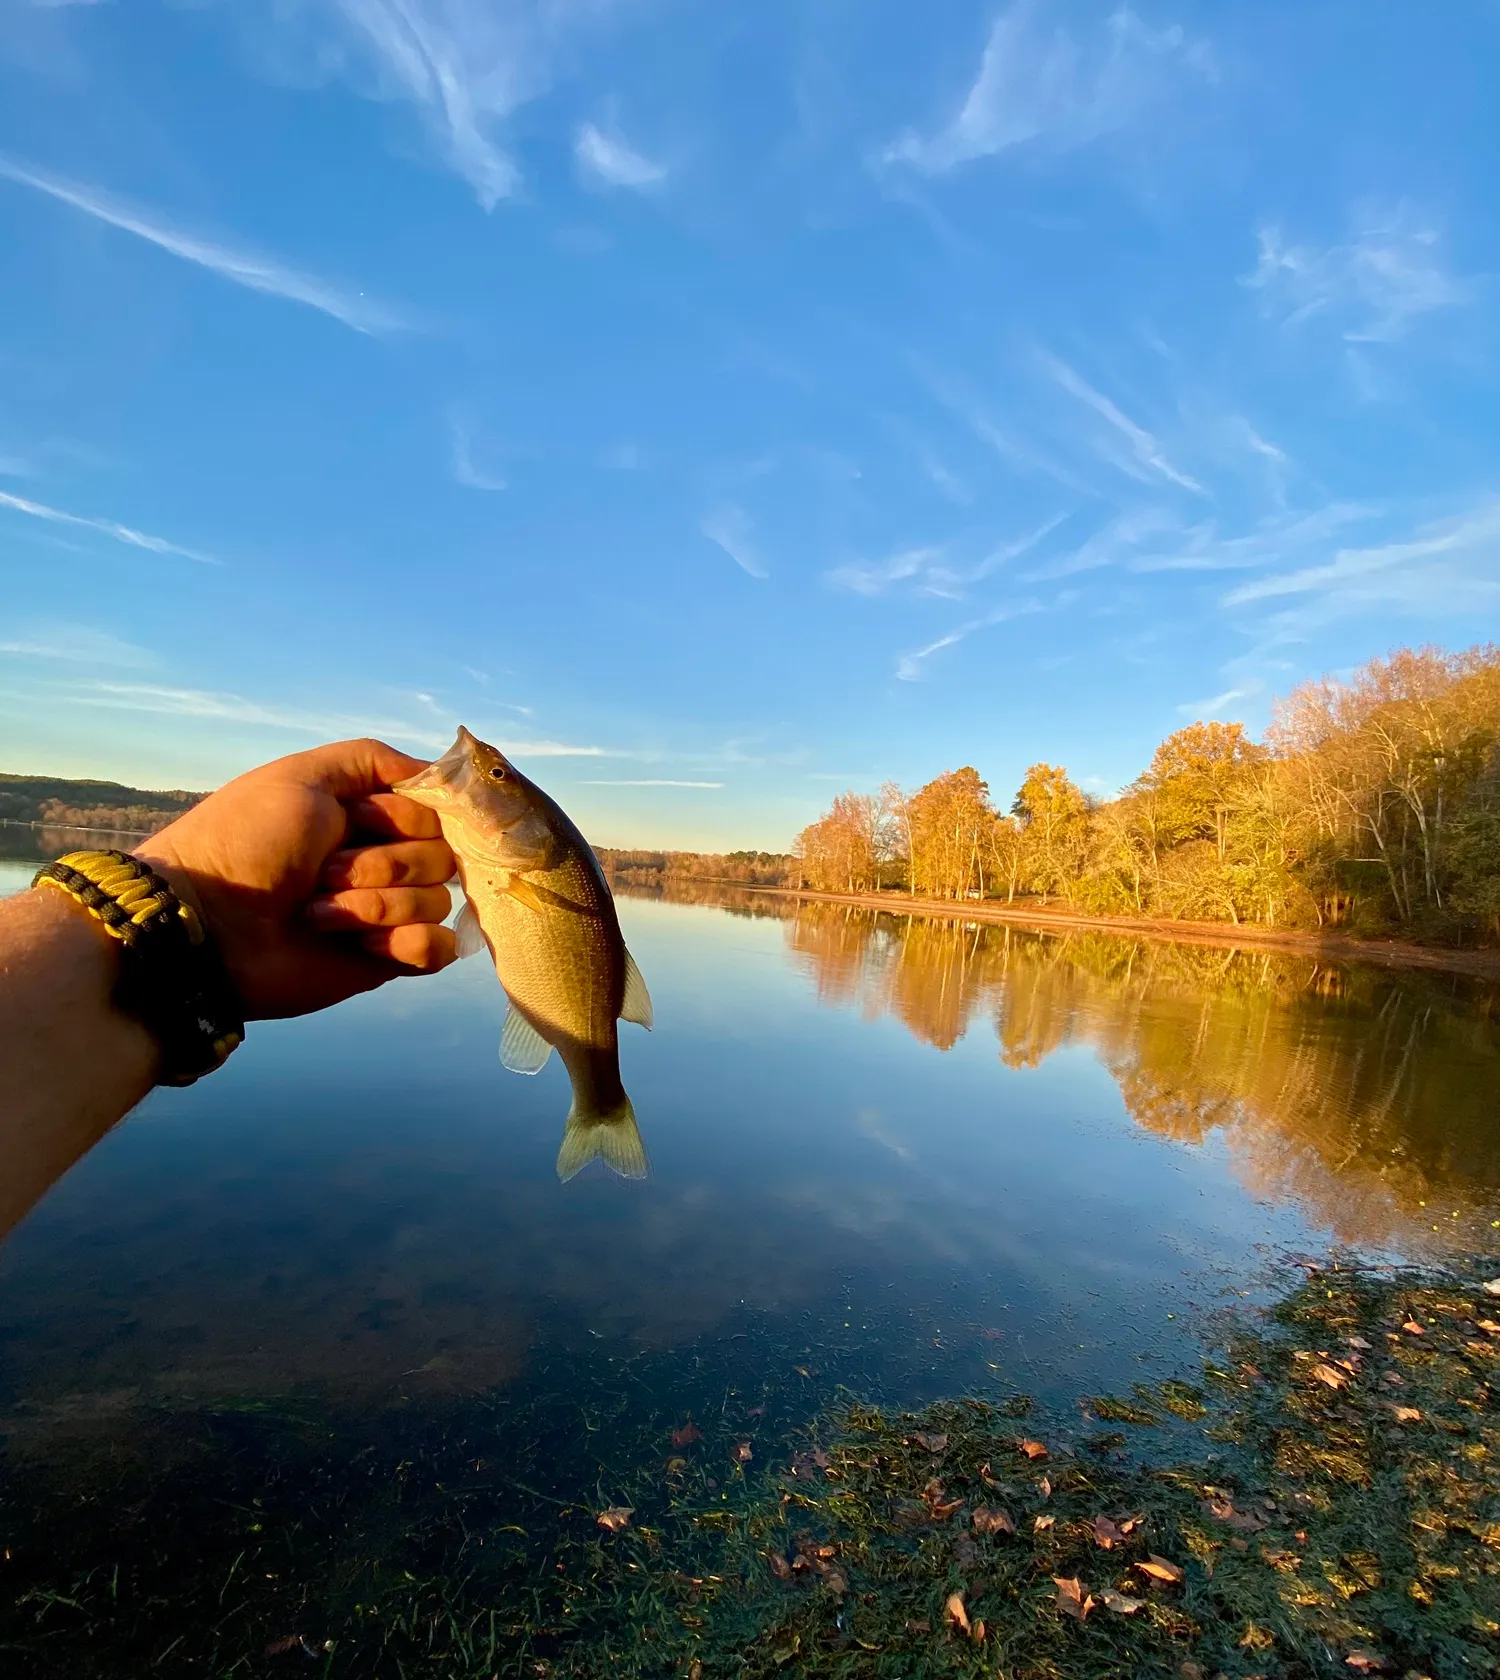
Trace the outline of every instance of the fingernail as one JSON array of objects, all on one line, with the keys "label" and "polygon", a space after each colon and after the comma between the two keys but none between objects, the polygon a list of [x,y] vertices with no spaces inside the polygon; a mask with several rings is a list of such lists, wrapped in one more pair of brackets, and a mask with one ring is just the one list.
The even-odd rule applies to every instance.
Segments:
[{"label": "fingernail", "polygon": [[345,911],[331,898],[315,898],[307,904],[306,913],[308,920],[317,925],[329,925],[344,920]]}]

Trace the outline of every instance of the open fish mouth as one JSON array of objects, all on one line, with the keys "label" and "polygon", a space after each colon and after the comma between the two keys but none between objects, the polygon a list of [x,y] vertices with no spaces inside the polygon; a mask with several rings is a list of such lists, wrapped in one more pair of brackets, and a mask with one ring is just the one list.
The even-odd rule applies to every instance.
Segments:
[{"label": "open fish mouth", "polygon": [[419,803],[432,806],[448,803],[464,785],[471,769],[475,739],[466,727],[460,726],[456,740],[445,753],[412,776],[392,784],[392,790]]}]

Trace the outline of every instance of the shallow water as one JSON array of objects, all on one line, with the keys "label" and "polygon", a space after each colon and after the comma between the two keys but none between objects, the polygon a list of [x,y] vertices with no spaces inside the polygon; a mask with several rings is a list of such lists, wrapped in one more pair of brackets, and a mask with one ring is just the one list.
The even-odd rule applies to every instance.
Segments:
[{"label": "shallow water", "polygon": [[[224,1070],[189,1091],[158,1091],[57,1189],[0,1251],[0,1465],[47,1463],[56,1443],[119,1445],[149,1416],[299,1402],[359,1416],[441,1420],[476,1396],[501,1405],[565,1383],[568,1416],[610,1415],[612,1438],[645,1439],[720,1394],[762,1452],[842,1386],[900,1404],[951,1392],[1024,1389],[1055,1402],[1192,1365],[1206,1317],[1257,1288],[1275,1257],[1348,1245],[1398,1258],[1486,1248],[1500,1197],[1495,994],[1446,975],[1410,977],[1258,953],[927,921],[727,891],[695,904],[622,897],[620,919],[655,1000],[657,1030],[622,1029],[622,1064],[654,1168],[648,1183],[555,1179],[567,1079],[554,1060],[535,1080],[506,1074],[496,1058],[503,1004],[491,971],[475,960],[301,1022],[258,1024]],[[588,1422],[530,1450],[530,1475],[564,1489],[587,1483],[610,1453]],[[22,886],[32,866],[0,862],[0,891]]]}]

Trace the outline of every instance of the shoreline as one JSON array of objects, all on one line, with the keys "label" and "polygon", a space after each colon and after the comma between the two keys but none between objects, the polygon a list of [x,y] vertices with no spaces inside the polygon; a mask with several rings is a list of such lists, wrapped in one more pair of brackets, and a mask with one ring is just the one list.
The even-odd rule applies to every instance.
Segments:
[{"label": "shoreline", "polygon": [[890,893],[845,893],[714,880],[706,884],[807,901],[836,903],[895,914],[919,915],[958,921],[1016,925],[1059,935],[1074,931],[1094,931],[1150,938],[1171,943],[1266,950],[1342,962],[1364,962],[1378,966],[1454,973],[1500,980],[1500,950],[1468,950],[1422,946],[1407,941],[1366,939],[1344,934],[1144,917],[1127,917],[1014,905],[995,900],[954,902]]}]

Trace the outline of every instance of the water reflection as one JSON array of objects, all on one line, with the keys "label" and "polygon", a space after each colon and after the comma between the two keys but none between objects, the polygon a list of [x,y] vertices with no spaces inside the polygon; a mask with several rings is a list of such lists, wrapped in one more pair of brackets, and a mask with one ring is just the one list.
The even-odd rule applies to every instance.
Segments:
[{"label": "water reflection", "polygon": [[[658,1031],[629,1039],[627,1073],[657,1169],[650,1185],[555,1182],[556,1125],[568,1099],[558,1070],[519,1080],[497,1065],[502,1001],[486,964],[463,963],[432,981],[398,985],[311,1020],[258,1025],[224,1071],[184,1092],[159,1092],[56,1190],[0,1251],[0,1436],[40,1440],[62,1420],[103,1422],[140,1406],[299,1390],[406,1405],[527,1384],[560,1349],[608,1395],[640,1349],[681,1350],[686,1372],[754,1325],[771,1402],[810,1405],[828,1380],[904,1401],[999,1380],[1064,1397],[1197,1357],[1183,1315],[1249,1280],[1271,1250],[1338,1240],[1410,1253],[1472,1239],[1500,1182],[1500,1149],[1490,1127],[1497,1054],[1492,995],[1469,984],[1325,967],[1291,958],[912,919],[733,891],[690,904],[621,899],[622,922],[658,1005]],[[0,863],[0,890],[25,883],[30,863]]]},{"label": "water reflection", "polygon": [[1129,1114],[1143,1129],[1182,1144],[1199,1146],[1216,1133],[1228,1146],[1237,1176],[1256,1194],[1294,1201],[1344,1243],[1421,1250],[1479,1237],[1499,1190],[1500,993],[1464,977],[1403,973],[1250,949],[1211,948],[1085,932],[1058,935],[990,924],[943,921],[745,892],[713,899],[734,913],[784,919],[787,942],[824,1004],[856,1007],[868,1019],[893,1016],[919,1041],[947,1052],[979,1025],[993,1029],[1005,1068],[1036,1069],[1066,1047],[1086,1047],[1114,1077]]}]

